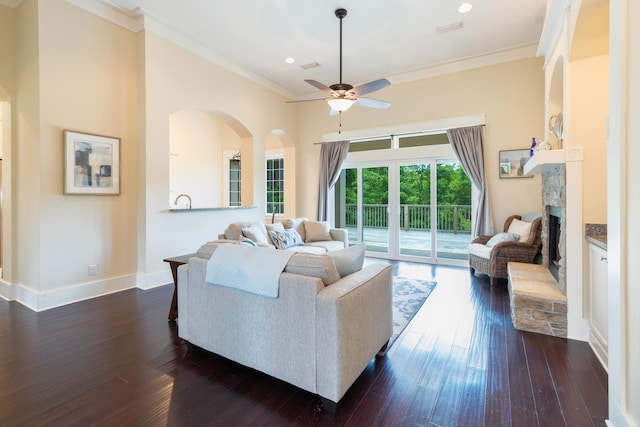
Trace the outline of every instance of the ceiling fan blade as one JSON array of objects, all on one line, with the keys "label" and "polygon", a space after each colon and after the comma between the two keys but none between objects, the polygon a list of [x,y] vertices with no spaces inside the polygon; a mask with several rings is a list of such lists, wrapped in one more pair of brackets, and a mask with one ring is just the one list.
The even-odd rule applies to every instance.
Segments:
[{"label": "ceiling fan blade", "polygon": [[377,80],[366,83],[356,87],[350,91],[356,96],[356,97],[362,95],[376,91],[388,87],[391,83],[387,79],[383,78]]},{"label": "ceiling fan blade", "polygon": [[327,98],[317,98],[315,99],[296,100],[294,100],[284,101],[287,103],[298,103],[316,101],[326,101]]},{"label": "ceiling fan blade", "polygon": [[305,82],[317,88],[330,95],[334,93],[334,91],[329,87],[315,80],[305,79]]},{"label": "ceiling fan blade", "polygon": [[388,102],[373,99],[367,98],[357,98],[355,102],[355,104],[365,107],[375,108],[382,109],[388,108],[391,104]]}]

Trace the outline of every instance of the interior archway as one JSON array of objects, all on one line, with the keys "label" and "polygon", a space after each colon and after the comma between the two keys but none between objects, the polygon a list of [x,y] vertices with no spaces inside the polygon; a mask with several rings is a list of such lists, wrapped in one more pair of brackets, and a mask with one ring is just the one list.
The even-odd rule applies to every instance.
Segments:
[{"label": "interior archway", "polygon": [[[287,218],[296,216],[296,155],[295,144],[292,138],[283,131],[277,129],[271,131],[265,139],[265,155],[266,159],[277,157],[284,159],[284,211],[278,215]],[[271,213],[268,205],[265,214]]]},{"label": "interior archway", "polygon": [[[227,207],[235,205],[230,195],[229,164],[232,159],[240,160],[243,154],[247,155],[252,150],[253,138],[247,128],[234,118],[224,113],[192,110],[182,110],[170,114],[170,137],[169,160],[170,175],[169,190],[169,205],[171,209]],[[246,180],[253,181],[250,168],[243,173],[241,190],[242,206],[245,202],[252,203],[251,193],[253,186],[247,185]],[[188,195],[188,197],[178,197],[181,195]]]}]

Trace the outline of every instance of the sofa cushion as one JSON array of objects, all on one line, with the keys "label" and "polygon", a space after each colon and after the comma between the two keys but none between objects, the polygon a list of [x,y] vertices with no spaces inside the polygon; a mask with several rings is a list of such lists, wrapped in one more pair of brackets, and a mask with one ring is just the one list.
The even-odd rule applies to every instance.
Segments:
[{"label": "sofa cushion", "polygon": [[468,246],[468,251],[470,255],[474,255],[480,257],[484,259],[490,259],[492,248],[480,243],[473,243]]},{"label": "sofa cushion", "polygon": [[270,242],[264,231],[255,224],[248,227],[242,228],[242,235],[248,238],[257,243],[269,244]]},{"label": "sofa cushion", "polygon": [[305,246],[318,248],[322,248],[326,252],[340,250],[345,248],[343,241],[335,241],[331,241],[309,242],[305,242]]},{"label": "sofa cushion", "polygon": [[199,257],[209,259],[214,251],[220,244],[236,244],[239,242],[236,240],[220,239],[215,241],[211,241],[204,244],[198,249],[196,255]]},{"label": "sofa cushion", "polygon": [[305,242],[329,241],[332,240],[330,233],[330,227],[328,222],[308,221],[304,221],[305,234],[306,234]]},{"label": "sofa cushion", "polygon": [[520,235],[515,233],[499,233],[495,235],[486,243],[486,246],[491,247],[493,247],[499,243],[510,241],[517,241],[520,239]]},{"label": "sofa cushion", "polygon": [[513,219],[507,231],[509,233],[514,233],[520,235],[519,242],[524,242],[528,241],[530,234],[532,223],[523,221],[517,219]]},{"label": "sofa cushion", "polygon": [[276,248],[283,250],[295,246],[301,246],[305,244],[302,239],[295,229],[282,229],[282,231],[277,230],[273,230],[269,231],[269,235],[274,244]]},{"label": "sofa cushion", "polygon": [[326,255],[315,255],[303,253],[295,253],[290,259],[285,268],[285,272],[298,274],[320,278],[326,286],[334,283],[341,279],[337,270],[333,259]]},{"label": "sofa cushion", "polygon": [[322,247],[318,246],[313,246],[306,244],[303,246],[293,246],[286,249],[284,250],[289,251],[290,251],[298,253],[303,253],[319,255],[323,255],[327,253],[327,250]]},{"label": "sofa cushion", "polygon": [[357,245],[335,251],[328,252],[328,256],[333,259],[337,270],[341,277],[344,277],[362,269],[365,255],[365,243],[359,243]]},{"label": "sofa cushion", "polygon": [[299,233],[303,240],[306,241],[306,237],[304,225],[304,221],[309,220],[305,217],[296,218],[288,219],[283,222],[284,227],[288,229],[295,229]]},{"label": "sofa cushion", "polygon": [[250,221],[239,221],[229,224],[225,230],[224,233],[225,238],[229,240],[239,240],[242,235],[242,228],[248,227],[253,223]]}]

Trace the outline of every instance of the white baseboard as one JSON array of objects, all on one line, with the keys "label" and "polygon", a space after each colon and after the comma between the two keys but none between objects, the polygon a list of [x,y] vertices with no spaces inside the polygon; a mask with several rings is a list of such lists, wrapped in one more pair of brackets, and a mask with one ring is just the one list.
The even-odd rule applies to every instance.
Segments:
[{"label": "white baseboard", "polygon": [[15,299],[14,291],[14,287],[9,283],[3,280],[0,280],[0,298],[4,299],[8,301],[11,301]]},{"label": "white baseboard", "polygon": [[173,278],[170,270],[164,270],[155,273],[143,274],[138,274],[136,283],[138,288],[145,290],[151,289],[157,287],[173,283]]},{"label": "white baseboard", "polygon": [[37,312],[109,294],[136,287],[136,278],[134,274],[117,277],[60,288],[44,292],[38,291],[23,285],[13,285],[15,295],[14,299],[29,308]]},{"label": "white baseboard", "polygon": [[10,301],[16,301],[37,312],[121,291],[137,287],[142,290],[146,290],[173,283],[173,279],[170,271],[162,271],[150,274],[133,274],[64,287],[42,292],[21,284],[13,284],[0,280],[0,298]]}]

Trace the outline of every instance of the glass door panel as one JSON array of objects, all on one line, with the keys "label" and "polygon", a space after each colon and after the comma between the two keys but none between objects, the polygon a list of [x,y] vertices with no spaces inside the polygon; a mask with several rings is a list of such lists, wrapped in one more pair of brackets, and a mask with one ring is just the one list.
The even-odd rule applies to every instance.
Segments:
[{"label": "glass door panel", "polygon": [[427,257],[432,257],[431,214],[431,164],[412,164],[399,166],[399,197],[400,201],[399,212],[398,231],[399,251],[400,255]]},{"label": "glass door panel", "polygon": [[342,170],[339,178],[335,186],[335,219],[336,227],[340,228],[344,228],[348,230],[348,237],[349,245],[354,245],[361,241],[362,231],[362,227],[359,220],[359,201],[358,169],[354,168],[347,168]]},{"label": "glass door panel", "polygon": [[436,195],[437,217],[437,233],[436,238],[437,258],[464,260],[468,259],[467,247],[471,240],[471,182],[458,162],[443,162],[436,165],[437,186]]},{"label": "glass door panel", "polygon": [[362,211],[360,216],[362,225],[362,236],[366,246],[366,250],[372,252],[380,254],[389,254],[389,168],[385,166],[362,168]]}]

